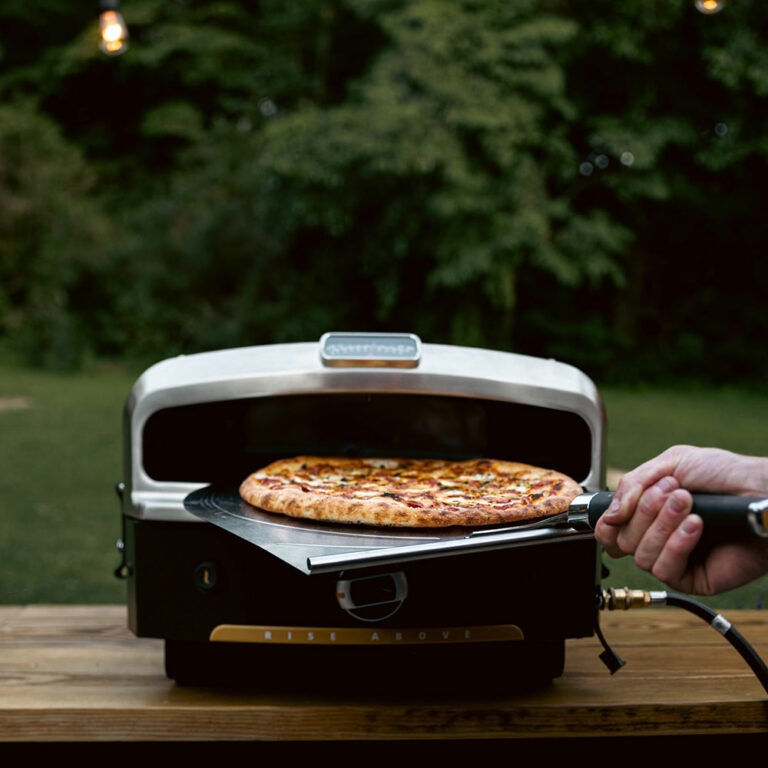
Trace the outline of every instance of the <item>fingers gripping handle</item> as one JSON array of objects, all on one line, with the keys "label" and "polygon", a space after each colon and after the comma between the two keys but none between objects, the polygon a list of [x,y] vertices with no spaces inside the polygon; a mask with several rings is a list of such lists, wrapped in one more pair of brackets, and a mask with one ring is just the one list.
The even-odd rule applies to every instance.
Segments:
[{"label": "fingers gripping handle", "polygon": [[[724,540],[754,536],[768,538],[768,498],[761,498],[700,493],[692,493],[693,504],[692,511],[703,518],[706,536]],[[576,527],[594,529],[597,522],[613,500],[613,492],[604,491],[591,494],[583,494],[575,499],[569,512],[569,522]]]}]

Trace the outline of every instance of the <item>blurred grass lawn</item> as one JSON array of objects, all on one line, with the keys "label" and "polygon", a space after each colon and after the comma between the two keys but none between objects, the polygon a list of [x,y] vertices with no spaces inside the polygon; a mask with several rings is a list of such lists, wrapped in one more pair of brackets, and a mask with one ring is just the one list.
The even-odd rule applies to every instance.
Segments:
[{"label": "blurred grass lawn", "polygon": [[[0,603],[122,603],[125,599],[124,585],[112,575],[120,560],[114,545],[120,534],[119,504],[113,487],[122,479],[122,406],[137,373],[104,368],[86,373],[60,374],[22,369],[0,360]],[[608,420],[606,454],[608,467],[628,469],[675,443],[716,445],[743,453],[768,454],[768,396],[734,390],[602,389]],[[611,572],[604,585],[661,589],[659,583],[626,560],[605,560]],[[764,578],[751,586],[705,601],[718,608],[761,607],[768,580]]]}]

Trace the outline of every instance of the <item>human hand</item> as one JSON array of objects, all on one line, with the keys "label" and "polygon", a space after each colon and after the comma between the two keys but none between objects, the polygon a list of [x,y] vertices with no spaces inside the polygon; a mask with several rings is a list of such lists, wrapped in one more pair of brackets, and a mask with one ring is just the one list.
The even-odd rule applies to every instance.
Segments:
[{"label": "human hand", "polygon": [[637,565],[674,589],[692,594],[711,595],[741,586],[768,572],[768,541],[756,540],[718,544],[709,551],[703,559],[694,560],[691,555],[703,532],[703,522],[699,516],[691,513],[691,491],[759,496],[768,496],[768,459],[744,456],[720,449],[688,446],[675,446],[622,476],[612,504],[596,525],[595,536],[612,558],[633,555]]}]

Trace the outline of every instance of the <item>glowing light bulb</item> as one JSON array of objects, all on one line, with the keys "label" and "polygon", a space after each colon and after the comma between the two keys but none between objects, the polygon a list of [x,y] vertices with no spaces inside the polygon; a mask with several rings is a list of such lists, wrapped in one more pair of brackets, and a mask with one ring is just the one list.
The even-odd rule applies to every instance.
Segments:
[{"label": "glowing light bulb", "polygon": [[695,0],[695,7],[702,13],[710,15],[717,13],[723,9],[725,5],[725,0]]},{"label": "glowing light bulb", "polygon": [[117,10],[105,10],[101,12],[99,20],[100,28],[100,39],[99,46],[102,51],[109,55],[118,55],[124,53],[128,48],[128,31],[122,16]]}]

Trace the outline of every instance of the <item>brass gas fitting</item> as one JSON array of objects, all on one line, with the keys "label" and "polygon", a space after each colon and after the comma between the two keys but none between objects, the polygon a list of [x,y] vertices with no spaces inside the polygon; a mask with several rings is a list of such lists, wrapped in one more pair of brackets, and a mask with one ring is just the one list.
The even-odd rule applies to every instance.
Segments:
[{"label": "brass gas fitting", "polygon": [[649,591],[637,589],[629,589],[627,586],[622,588],[611,588],[607,590],[603,589],[603,600],[605,607],[609,610],[627,610],[631,608],[642,608],[649,607],[652,603],[652,597]]}]

